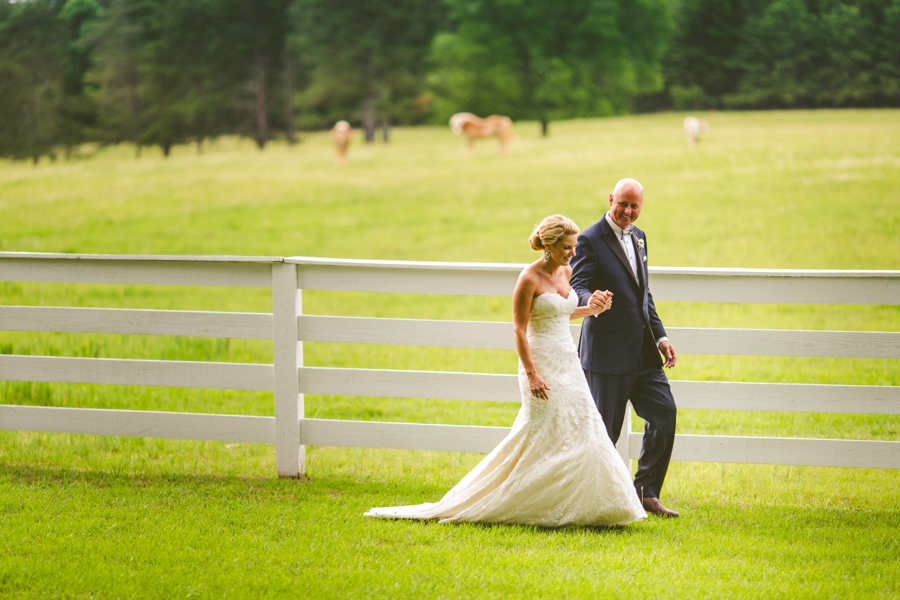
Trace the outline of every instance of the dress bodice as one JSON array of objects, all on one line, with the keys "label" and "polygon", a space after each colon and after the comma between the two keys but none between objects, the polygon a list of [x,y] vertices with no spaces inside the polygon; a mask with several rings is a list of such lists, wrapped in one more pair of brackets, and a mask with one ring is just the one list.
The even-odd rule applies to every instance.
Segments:
[{"label": "dress bodice", "polygon": [[564,297],[555,292],[546,292],[536,297],[532,303],[528,332],[529,337],[565,334],[569,335],[568,324],[571,316],[578,304],[578,298],[574,289],[570,289],[568,297]]}]

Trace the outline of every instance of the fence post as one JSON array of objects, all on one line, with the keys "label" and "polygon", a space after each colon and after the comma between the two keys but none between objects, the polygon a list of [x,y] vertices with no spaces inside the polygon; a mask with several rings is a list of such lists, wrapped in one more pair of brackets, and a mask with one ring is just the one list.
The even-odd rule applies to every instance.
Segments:
[{"label": "fence post", "polygon": [[302,299],[298,284],[296,264],[273,264],[272,279],[273,328],[274,390],[276,441],[276,466],[278,475],[282,477],[299,477],[305,475],[305,451],[300,442],[299,420],[304,416],[303,397],[299,390],[298,369],[303,363],[302,344],[298,339],[298,318],[302,311]]},{"label": "fence post", "polygon": [[625,416],[618,440],[616,444],[616,448],[630,473],[632,468],[630,453],[630,437],[632,426],[632,411],[630,402],[628,402],[625,409]]}]

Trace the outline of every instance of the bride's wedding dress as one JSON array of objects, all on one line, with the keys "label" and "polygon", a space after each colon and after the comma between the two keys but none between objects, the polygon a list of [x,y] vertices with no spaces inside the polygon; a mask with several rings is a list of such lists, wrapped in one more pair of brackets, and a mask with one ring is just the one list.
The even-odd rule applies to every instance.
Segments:
[{"label": "bride's wedding dress", "polygon": [[409,506],[374,508],[364,514],[373,517],[499,523],[513,523],[552,527],[576,525],[623,525],[646,517],[632,483],[630,474],[609,438],[603,422],[593,402],[569,329],[569,317],[578,304],[577,296],[572,289],[567,299],[556,293],[544,293],[533,300],[527,336],[535,367],[550,388],[547,401],[532,396],[527,378],[520,362],[518,378],[523,400],[521,409],[508,436],[438,502]]}]

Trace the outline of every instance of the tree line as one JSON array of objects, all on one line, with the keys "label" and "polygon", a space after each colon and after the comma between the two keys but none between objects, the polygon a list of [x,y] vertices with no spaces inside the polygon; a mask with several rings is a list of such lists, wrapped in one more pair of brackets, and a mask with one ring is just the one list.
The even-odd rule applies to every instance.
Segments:
[{"label": "tree line", "polygon": [[667,85],[665,97],[653,99],[659,105],[669,105],[677,109],[708,108],[739,109],[862,107],[900,107],[900,0],[683,0],[674,14],[676,25],[664,60]]},{"label": "tree line", "polygon": [[391,124],[445,123],[452,113],[500,114],[539,122],[545,134],[553,120],[655,110],[900,106],[900,0],[431,0],[0,0],[0,157],[34,160],[72,150],[87,142],[133,144],[138,154],[146,146],[159,146],[166,155],[175,144],[197,143],[228,133],[252,137],[261,149],[275,136],[294,144],[298,131],[323,129],[344,118],[363,128],[368,142],[380,131],[387,140]]}]

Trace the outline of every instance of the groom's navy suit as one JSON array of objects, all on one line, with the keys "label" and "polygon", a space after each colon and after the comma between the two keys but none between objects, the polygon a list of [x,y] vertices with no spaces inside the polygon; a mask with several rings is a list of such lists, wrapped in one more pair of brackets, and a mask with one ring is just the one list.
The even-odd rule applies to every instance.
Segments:
[{"label": "groom's navy suit", "polygon": [[626,403],[630,399],[637,414],[646,421],[643,446],[634,483],[639,497],[659,498],[674,443],[676,408],[656,343],[666,332],[656,310],[648,284],[646,236],[642,230],[634,229],[637,277],[632,269],[628,258],[616,234],[605,217],[578,235],[571,284],[579,298],[579,305],[586,305],[592,293],[597,290],[613,291],[612,308],[598,315],[586,317],[583,322],[579,348],[579,356],[595,401],[613,442],[617,441],[625,417]]}]

